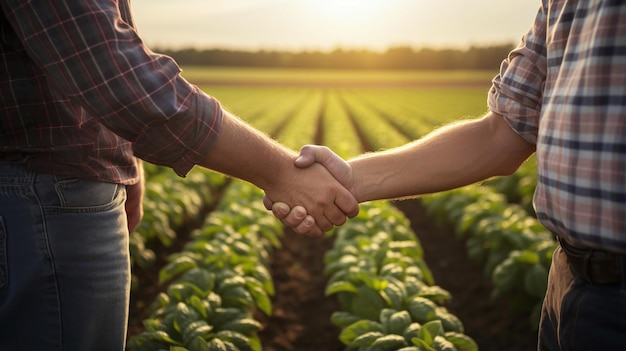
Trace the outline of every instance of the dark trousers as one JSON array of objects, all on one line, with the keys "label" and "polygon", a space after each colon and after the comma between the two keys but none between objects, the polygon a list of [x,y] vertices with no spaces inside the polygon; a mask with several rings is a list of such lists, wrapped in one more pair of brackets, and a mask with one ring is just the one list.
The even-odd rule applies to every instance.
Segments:
[{"label": "dark trousers", "polygon": [[[539,331],[538,351],[567,350],[600,350],[604,351],[619,350],[626,350],[626,279],[619,283],[609,284],[590,284],[569,268],[567,257],[559,245],[554,254],[549,275],[548,287],[544,301]],[[624,278],[626,270],[626,259],[622,258],[619,265]]]},{"label": "dark trousers", "polygon": [[127,222],[124,207],[126,188],[120,185],[95,182],[32,172],[15,165],[0,163],[0,351],[122,351],[125,347],[130,285],[130,271]]}]

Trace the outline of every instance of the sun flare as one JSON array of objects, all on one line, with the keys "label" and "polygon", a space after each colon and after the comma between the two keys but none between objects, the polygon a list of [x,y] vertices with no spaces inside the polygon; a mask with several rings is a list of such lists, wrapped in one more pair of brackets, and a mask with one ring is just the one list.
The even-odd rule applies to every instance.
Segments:
[{"label": "sun flare", "polygon": [[307,2],[307,7],[312,11],[315,16],[327,22],[344,23],[350,23],[354,24],[367,22],[380,15],[380,13],[389,3],[389,1],[381,0],[340,0],[328,1],[312,0]]}]

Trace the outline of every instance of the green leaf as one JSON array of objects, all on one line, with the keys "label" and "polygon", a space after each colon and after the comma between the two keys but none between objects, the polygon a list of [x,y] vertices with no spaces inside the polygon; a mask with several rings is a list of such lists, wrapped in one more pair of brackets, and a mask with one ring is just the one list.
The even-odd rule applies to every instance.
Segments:
[{"label": "green leaf", "polygon": [[435,337],[432,345],[435,350],[440,351],[457,351],[455,346],[449,341],[442,336],[439,335]]},{"label": "green leaf", "polygon": [[379,316],[380,311],[388,305],[378,292],[367,286],[362,286],[358,288],[356,296],[352,300],[350,306],[351,311],[355,314],[371,320],[376,320]]},{"label": "green leaf", "polygon": [[455,332],[446,332],[444,337],[453,344],[458,351],[478,351],[478,347],[475,341],[468,336],[467,335]]},{"label": "green leaf", "polygon": [[161,269],[159,273],[159,283],[163,284],[173,278],[197,266],[197,263],[190,253],[185,255],[181,255],[177,257],[171,262]]},{"label": "green leaf", "polygon": [[389,334],[390,335],[385,335],[377,339],[372,345],[372,350],[379,350],[383,351],[385,350],[394,351],[404,347],[408,346],[407,342],[403,337],[399,335]]},{"label": "green leaf", "polygon": [[457,316],[453,314],[448,311],[443,307],[439,307],[436,311],[437,316],[441,321],[443,327],[445,331],[464,333],[464,327],[461,321]]},{"label": "green leaf", "polygon": [[397,310],[390,308],[385,308],[380,311],[380,313],[379,320],[386,332],[388,332],[388,327],[389,321],[392,315],[397,312]]},{"label": "green leaf", "polygon": [[177,283],[173,284],[168,287],[167,294],[175,301],[180,302],[184,302],[189,300],[193,296],[204,296],[205,294],[201,289],[194,285],[190,283],[186,282]]},{"label": "green leaf", "polygon": [[187,304],[197,312],[205,319],[208,319],[209,316],[210,306],[208,301],[202,300],[199,296],[193,295],[195,296],[191,296],[187,301]]},{"label": "green leaf", "polygon": [[199,314],[193,310],[188,307],[185,303],[180,302],[177,305],[176,311],[174,315],[174,327],[177,332],[181,333],[192,323],[199,320],[200,318]]},{"label": "green leaf", "polygon": [[385,335],[386,334],[376,331],[372,332],[368,332],[358,336],[348,345],[351,348],[353,348],[365,346],[370,346],[379,338]]},{"label": "green leaf", "polygon": [[369,332],[377,332],[384,333],[384,328],[380,323],[369,320],[361,320],[343,329],[339,337],[340,340],[346,345],[351,344],[353,340],[362,335]]},{"label": "green leaf", "polygon": [[326,297],[336,293],[343,292],[356,293],[358,289],[355,285],[350,282],[344,281],[335,281],[337,282],[330,283],[327,287],[325,293]]},{"label": "green leaf", "polygon": [[351,313],[343,311],[336,311],[332,313],[331,318],[331,322],[336,326],[342,328],[344,328],[360,320],[362,318]]},{"label": "green leaf", "polygon": [[417,337],[416,337],[411,340],[413,344],[419,348],[420,350],[427,351],[437,351],[431,346],[432,342],[427,342],[427,341]]},{"label": "green leaf", "polygon": [[[256,265],[252,273],[253,279],[257,281],[267,293],[271,296],[275,294],[275,289],[271,275],[268,270],[264,265]],[[246,277],[246,286],[250,287],[251,277]]]},{"label": "green leaf", "polygon": [[246,284],[248,291],[252,297],[255,305],[262,311],[267,315],[271,315],[272,311],[272,305],[271,300],[266,290],[259,284],[252,284],[249,280]]},{"label": "green leaf", "polygon": [[250,336],[261,329],[262,327],[261,323],[254,319],[250,318],[245,318],[241,319],[233,320],[220,326],[222,330],[227,330],[237,332],[247,336]]},{"label": "green leaf", "polygon": [[521,279],[521,275],[523,271],[523,266],[515,261],[512,257],[508,257],[495,268],[492,274],[492,280],[497,290],[493,290],[496,295],[510,290],[514,287],[519,283]]},{"label": "green leaf", "polygon": [[404,310],[403,311],[399,311],[395,313],[390,317],[387,328],[387,332],[393,334],[402,335],[406,329],[412,322],[411,316],[408,311]]},{"label": "green leaf", "polygon": [[208,339],[214,327],[209,325],[203,320],[198,320],[200,321],[195,321],[191,323],[183,330],[182,335],[182,339],[184,344],[188,345],[192,343],[195,338],[199,337],[204,339]]},{"label": "green leaf", "polygon": [[437,320],[426,323],[422,326],[418,334],[418,338],[424,340],[428,345],[432,345],[433,342],[436,336],[443,336],[445,333],[441,321]]},{"label": "green leaf", "polygon": [[206,294],[214,290],[215,286],[215,274],[205,269],[197,268],[192,268],[181,276],[180,281],[188,282],[195,285],[199,288]]},{"label": "green leaf", "polygon": [[410,301],[407,308],[413,319],[414,320],[420,323],[426,323],[435,319],[436,317],[436,313],[437,305],[429,299],[419,296],[415,296]]},{"label": "green leaf", "polygon": [[211,347],[210,347],[208,342],[201,337],[197,336],[187,344],[187,348],[191,351],[212,351]]},{"label": "green leaf", "polygon": [[421,324],[417,323],[418,322],[412,322],[404,331],[402,335],[408,343],[409,342],[414,338],[418,337],[419,331],[421,328]]},{"label": "green leaf", "polygon": [[219,339],[215,338],[214,338],[209,341],[209,350],[212,351],[229,351],[229,350],[223,341]]},{"label": "green leaf", "polygon": [[214,312],[209,321],[209,324],[213,325],[217,329],[221,328],[224,325],[235,320],[240,320],[248,317],[248,314],[240,309],[236,308],[224,308],[220,307],[215,309]]},{"label": "green leaf", "polygon": [[524,278],[524,285],[526,292],[535,297],[542,299],[545,295],[547,289],[548,275],[548,269],[541,264],[537,264],[530,267],[526,272]]},{"label": "green leaf", "polygon": [[406,289],[403,283],[392,277],[389,277],[389,284],[382,290],[381,294],[385,299],[389,305],[391,307],[398,310],[402,309],[404,304],[404,300],[406,299],[407,295]]},{"label": "green leaf", "polygon": [[227,330],[223,330],[215,334],[215,337],[220,339],[225,342],[229,342],[233,344],[236,348],[242,351],[253,351],[250,341],[246,336],[240,333],[232,331]]},{"label": "green leaf", "polygon": [[251,307],[256,303],[251,293],[243,286],[232,286],[228,288],[220,290],[219,293],[222,299],[222,306],[227,307],[235,307],[243,309],[247,309]]},{"label": "green leaf", "polygon": [[434,285],[435,286],[423,286],[419,293],[419,296],[424,297],[436,303],[442,304],[446,301],[451,299],[450,293],[446,290],[438,286]]},{"label": "green leaf", "polygon": [[510,257],[512,257],[515,261],[515,262],[528,264],[531,265],[535,265],[539,263],[540,259],[539,255],[537,252],[526,250],[522,251],[517,251],[511,252]]}]

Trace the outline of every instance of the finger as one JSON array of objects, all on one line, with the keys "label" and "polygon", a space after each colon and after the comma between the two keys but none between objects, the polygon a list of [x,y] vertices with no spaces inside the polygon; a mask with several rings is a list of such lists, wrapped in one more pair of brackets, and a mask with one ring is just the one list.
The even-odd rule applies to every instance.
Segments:
[{"label": "finger", "polygon": [[320,228],[322,232],[327,232],[333,229],[333,223],[324,215],[320,215],[322,216],[314,217],[315,221],[318,227]]},{"label": "finger", "polygon": [[263,203],[264,205],[267,210],[272,210],[273,201],[266,196],[268,195],[264,195],[263,199]]},{"label": "finger", "polygon": [[309,215],[307,215],[303,221],[297,226],[293,228],[297,233],[304,234],[311,237],[315,237],[320,235],[322,234],[322,230],[320,228],[315,225],[315,221],[313,217]]},{"label": "finger", "polygon": [[347,220],[346,215],[341,209],[336,206],[330,206],[324,213],[324,215],[329,222],[336,226],[340,226],[344,224],[345,224],[346,220]]},{"label": "finger", "polygon": [[305,208],[301,206],[296,206],[289,211],[288,211],[286,215],[282,217],[282,223],[287,226],[292,227],[296,227],[300,225],[306,218],[308,214]]},{"label": "finger", "polygon": [[285,203],[281,202],[275,202],[271,207],[272,212],[276,218],[280,219],[284,219],[284,218],[289,216],[291,210],[289,206]]},{"label": "finger", "polygon": [[335,203],[340,210],[346,215],[351,218],[355,217],[359,212],[360,209],[358,201],[348,192],[344,193],[338,193],[335,199]]}]

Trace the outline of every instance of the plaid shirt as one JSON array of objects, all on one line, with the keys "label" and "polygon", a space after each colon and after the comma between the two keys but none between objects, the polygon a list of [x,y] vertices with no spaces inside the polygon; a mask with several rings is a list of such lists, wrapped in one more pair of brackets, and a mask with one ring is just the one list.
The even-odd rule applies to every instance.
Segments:
[{"label": "plaid shirt", "polygon": [[491,110],[504,116],[515,131],[528,141],[537,145],[538,181],[534,202],[538,217],[547,228],[580,244],[612,250],[626,252],[626,3],[620,0],[568,0],[544,0],[533,26],[519,45],[502,64],[500,73],[494,80],[489,95],[489,106]]},{"label": "plaid shirt", "polygon": [[184,175],[205,156],[220,127],[222,111],[217,101],[182,79],[179,66],[170,58],[152,53],[143,44],[133,27],[128,1],[81,0],[53,1],[1,0],[0,9],[0,160],[22,162],[29,169],[102,181],[131,184],[137,181],[136,156],[147,161],[171,167],[180,175]]}]

